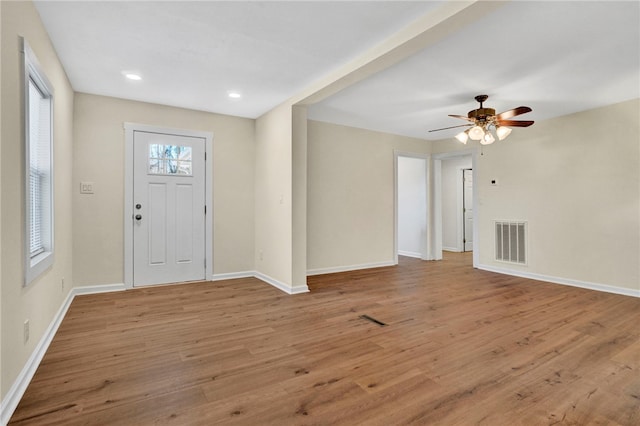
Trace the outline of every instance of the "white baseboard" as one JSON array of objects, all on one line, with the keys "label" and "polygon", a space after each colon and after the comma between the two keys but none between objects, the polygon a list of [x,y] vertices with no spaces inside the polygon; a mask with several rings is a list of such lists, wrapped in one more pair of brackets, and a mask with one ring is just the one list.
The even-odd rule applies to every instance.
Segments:
[{"label": "white baseboard", "polygon": [[72,288],[57,312],[54,316],[52,321],[42,337],[31,354],[25,365],[6,395],[1,404],[1,410],[0,421],[2,425],[6,425],[10,419],[11,416],[17,407],[20,400],[24,394],[54,336],[72,301],[75,296]]},{"label": "white baseboard", "polygon": [[321,268],[308,270],[307,273],[308,276],[325,274],[352,271],[357,270],[393,266],[397,264],[392,261],[386,261],[384,262],[380,262],[363,264],[342,266],[338,267]]},{"label": "white baseboard", "polygon": [[70,291],[74,294],[74,298],[76,295],[93,294],[104,293],[111,292],[122,291],[126,290],[125,284],[120,283],[120,284],[95,285],[89,286],[85,286],[75,287]]},{"label": "white baseboard", "polygon": [[514,276],[564,285],[605,292],[634,297],[640,297],[640,289],[637,290],[614,286],[604,284],[594,283],[564,278],[513,270],[487,265],[480,265],[476,268],[483,270]]},{"label": "white baseboard", "polygon": [[303,286],[291,287],[265,274],[256,271],[254,273],[254,277],[269,284],[290,295],[304,293],[308,292],[309,290],[306,284]]},{"label": "white baseboard", "polygon": [[229,273],[213,274],[210,278],[211,281],[216,281],[234,279],[254,277],[256,276],[254,271],[243,271],[241,272]]},{"label": "white baseboard", "polygon": [[5,425],[7,424],[18,405],[46,352],[71,304],[76,295],[100,293],[124,290],[125,288],[124,284],[114,284],[110,285],[103,285],[80,287],[75,287],[71,289],[40,340],[34,349],[23,368],[0,404],[0,424]]},{"label": "white baseboard", "polygon": [[443,252],[444,251],[455,252],[462,252],[462,250],[457,247],[442,247]]},{"label": "white baseboard", "polygon": [[412,252],[400,250],[398,251],[398,255],[415,258],[419,258],[420,260],[422,257],[422,253],[416,252]]},{"label": "white baseboard", "polygon": [[295,294],[304,293],[309,291],[306,285],[303,286],[291,287],[265,274],[255,271],[245,271],[241,272],[231,273],[213,274],[211,281],[215,281],[228,280],[242,278],[248,278],[253,277],[273,286],[286,293],[291,295]]}]

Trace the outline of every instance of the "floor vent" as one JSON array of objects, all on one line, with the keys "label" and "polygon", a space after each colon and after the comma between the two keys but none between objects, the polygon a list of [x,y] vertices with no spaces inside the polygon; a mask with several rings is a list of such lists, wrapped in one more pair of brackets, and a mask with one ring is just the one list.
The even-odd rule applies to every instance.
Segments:
[{"label": "floor vent", "polygon": [[360,318],[365,319],[372,322],[377,324],[381,326],[386,326],[387,324],[374,318],[367,315],[361,315]]},{"label": "floor vent", "polygon": [[495,260],[523,265],[526,264],[526,246],[527,222],[502,221],[495,221]]}]

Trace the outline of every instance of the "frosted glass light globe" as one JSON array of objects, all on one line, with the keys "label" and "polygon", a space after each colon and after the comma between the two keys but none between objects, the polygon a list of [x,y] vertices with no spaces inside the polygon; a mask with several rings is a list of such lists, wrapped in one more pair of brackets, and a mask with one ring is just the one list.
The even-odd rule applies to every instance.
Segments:
[{"label": "frosted glass light globe", "polygon": [[469,130],[469,137],[473,140],[481,140],[483,137],[485,133],[482,127],[476,125]]}]

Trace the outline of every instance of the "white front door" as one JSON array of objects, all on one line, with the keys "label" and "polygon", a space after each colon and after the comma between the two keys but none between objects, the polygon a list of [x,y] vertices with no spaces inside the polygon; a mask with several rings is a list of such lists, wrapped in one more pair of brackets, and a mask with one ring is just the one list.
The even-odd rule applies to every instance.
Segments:
[{"label": "white front door", "polygon": [[133,285],[137,286],[199,280],[205,280],[205,138],[140,131],[134,131],[133,136],[133,223]]},{"label": "white front door", "polygon": [[473,180],[472,169],[463,169],[463,197],[464,243],[464,251],[473,251]]}]

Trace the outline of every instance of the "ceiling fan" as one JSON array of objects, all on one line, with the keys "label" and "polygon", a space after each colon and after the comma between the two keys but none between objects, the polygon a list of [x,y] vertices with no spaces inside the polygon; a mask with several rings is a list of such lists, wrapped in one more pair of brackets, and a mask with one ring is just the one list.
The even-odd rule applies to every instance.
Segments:
[{"label": "ceiling fan", "polygon": [[461,127],[468,127],[470,128],[456,135],[456,139],[465,144],[467,143],[468,139],[479,140],[481,144],[486,145],[493,143],[496,140],[491,131],[492,129],[500,141],[504,139],[513,131],[510,127],[527,127],[533,124],[535,121],[517,120],[510,120],[510,118],[533,111],[528,106],[522,106],[497,114],[493,108],[484,108],[483,103],[488,99],[488,95],[479,95],[474,98],[480,104],[479,108],[468,112],[467,116],[449,114],[450,117],[464,119],[471,123],[432,130],[428,132],[432,132]]}]

